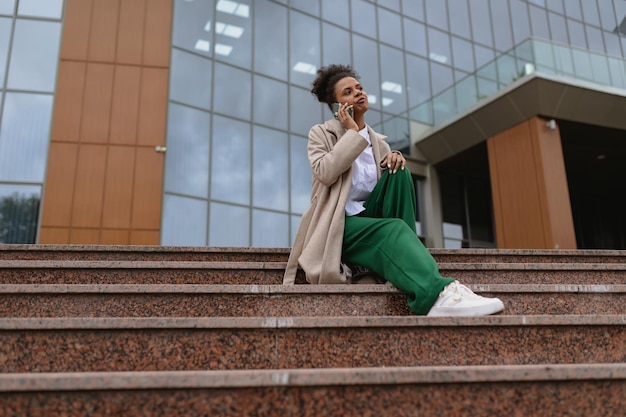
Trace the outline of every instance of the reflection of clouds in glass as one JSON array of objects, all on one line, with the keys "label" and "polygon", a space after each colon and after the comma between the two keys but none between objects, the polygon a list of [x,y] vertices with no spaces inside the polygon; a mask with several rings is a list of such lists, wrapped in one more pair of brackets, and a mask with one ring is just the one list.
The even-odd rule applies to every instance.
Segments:
[{"label": "reflection of clouds in glass", "polygon": [[[11,24],[12,20],[9,18],[0,18],[0,86],[4,85],[4,78],[5,74],[6,62],[10,37]],[[0,3],[0,13],[2,12],[1,7],[1,0]]]},{"label": "reflection of clouds in glass", "polygon": [[165,193],[163,205],[163,222],[161,230],[161,245],[191,245],[202,246],[206,245],[207,203],[205,200],[200,200],[169,195]]},{"label": "reflection of clouds in glass", "polygon": [[291,211],[298,213],[303,213],[310,204],[310,197],[312,182],[312,175],[307,154],[307,139],[302,137],[292,136],[291,143]]},{"label": "reflection of clouds in glass", "polygon": [[221,117],[215,115],[213,127],[211,165],[211,199],[227,201],[242,204],[250,203],[250,140],[250,124]]},{"label": "reflection of clouds in glass", "polygon": [[17,19],[16,22],[8,77],[7,88],[47,92],[52,92],[55,85],[61,28],[60,23]]},{"label": "reflection of clouds in glass", "polygon": [[23,16],[53,18],[60,19],[62,16],[63,0],[20,0],[18,7],[18,15]]},{"label": "reflection of clouds in glass", "polygon": [[202,197],[208,197],[209,144],[210,126],[210,117],[208,113],[171,103],[169,111],[167,146],[165,166],[165,187],[166,191]]},{"label": "reflection of clouds in glass", "polygon": [[0,134],[0,180],[26,181],[43,182],[49,142],[49,133],[53,99],[51,95],[45,95],[18,93],[6,93],[4,109]]},{"label": "reflection of clouds in glass", "polygon": [[252,246],[257,247],[289,247],[289,236],[288,232],[289,222],[289,218],[287,214],[273,213],[260,210],[253,210],[253,216],[252,239]]},{"label": "reflection of clouds in glass", "polygon": [[239,207],[227,204],[212,203],[210,207],[211,213],[211,217],[209,235],[209,246],[249,246],[250,222],[249,218],[250,208]]},{"label": "reflection of clouds in glass", "polygon": [[254,186],[253,199],[253,205],[266,208],[280,210],[288,210],[288,149],[287,135],[281,132],[256,126],[254,131],[253,146],[254,161],[253,164],[253,182]]}]

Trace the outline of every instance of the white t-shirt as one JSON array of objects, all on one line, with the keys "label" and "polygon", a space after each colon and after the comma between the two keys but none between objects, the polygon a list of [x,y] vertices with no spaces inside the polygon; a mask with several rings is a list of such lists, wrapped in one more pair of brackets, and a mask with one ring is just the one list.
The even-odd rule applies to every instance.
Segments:
[{"label": "white t-shirt", "polygon": [[366,127],[358,133],[367,140],[369,145],[361,153],[354,162],[352,168],[352,185],[348,197],[345,210],[348,216],[356,215],[364,210],[364,203],[367,199],[377,183],[377,171],[372,149],[371,140]]}]

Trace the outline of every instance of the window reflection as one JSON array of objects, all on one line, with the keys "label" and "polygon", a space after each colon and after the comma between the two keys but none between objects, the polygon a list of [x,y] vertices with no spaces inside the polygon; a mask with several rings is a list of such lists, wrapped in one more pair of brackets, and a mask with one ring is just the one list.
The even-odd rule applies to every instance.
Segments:
[{"label": "window reflection", "polygon": [[291,193],[291,211],[302,214],[308,208],[310,201],[311,183],[312,175],[307,153],[307,138],[293,135],[290,139],[290,173],[291,185],[290,189]]},{"label": "window reflection", "polygon": [[14,13],[15,7],[15,0],[0,0],[0,14],[11,15],[15,14]]},{"label": "window reflection", "polygon": [[211,199],[242,204],[250,204],[250,173],[251,150],[250,139],[250,124],[214,115],[213,124],[211,166]]},{"label": "window reflection", "polygon": [[164,245],[187,245],[204,246],[208,243],[206,238],[207,230],[207,201],[166,194],[163,201],[163,217],[161,231],[161,243]]},{"label": "window reflection", "polygon": [[404,42],[406,50],[413,52],[422,56],[427,56],[426,29],[424,25],[408,19],[404,19]]},{"label": "window reflection", "polygon": [[36,243],[37,224],[39,212],[41,190],[41,186],[28,186],[5,184],[0,184],[0,244],[31,244]]},{"label": "window reflection", "polygon": [[49,135],[53,99],[51,95],[45,95],[21,93],[6,93],[0,133],[0,180],[43,182],[48,149]]},{"label": "window reflection", "polygon": [[23,16],[50,18],[59,19],[62,17],[63,5],[63,0],[20,0],[18,4],[18,15]]},{"label": "window reflection", "polygon": [[332,117],[329,109],[326,105],[322,105],[314,99],[308,90],[296,87],[290,87],[290,115],[291,131],[307,137],[310,129],[313,125],[319,123]]},{"label": "window reflection", "polygon": [[320,25],[318,20],[297,12],[292,12],[290,18],[290,51],[291,81],[308,88],[313,80],[321,61],[320,50]]},{"label": "window reflection", "polygon": [[382,76],[381,89],[382,95],[381,102],[384,111],[396,114],[404,112],[407,107],[407,103],[404,66],[403,61],[404,61],[402,52],[397,49],[381,45],[380,47],[381,59],[381,68]]},{"label": "window reflection", "polygon": [[253,139],[253,206],[288,211],[288,189],[289,185],[288,168],[288,141],[287,134],[262,127],[255,127]]},{"label": "window reflection", "polygon": [[215,63],[214,110],[217,112],[234,117],[250,120],[251,116],[251,98],[252,84],[250,72],[237,69],[220,63]]},{"label": "window reflection", "polygon": [[353,0],[351,9],[352,15],[352,30],[372,38],[376,38],[376,13],[375,6],[370,3],[363,0]]},{"label": "window reflection", "polygon": [[10,18],[0,18],[0,89],[4,85],[5,71],[7,60],[8,49],[10,38],[11,27],[12,21]]},{"label": "window reflection", "polygon": [[249,237],[250,231],[250,209],[248,208],[218,203],[211,203],[210,207],[211,211],[210,229],[209,236],[209,246],[250,246],[250,241]]},{"label": "window reflection", "polygon": [[384,9],[378,8],[378,15],[379,40],[400,48],[402,47],[402,32],[400,14],[390,12]]},{"label": "window reflection", "polygon": [[289,216],[285,214],[268,212],[260,210],[253,210],[252,241],[252,246],[257,247],[284,247],[289,246]]},{"label": "window reflection", "polygon": [[336,64],[350,64],[350,58],[352,55],[350,41],[350,33],[346,30],[341,29],[331,24],[324,23],[322,32],[323,42],[323,65]]},{"label": "window reflection", "polygon": [[[174,4],[174,22],[172,32],[172,45],[212,57],[212,50],[210,46],[212,41],[211,28],[214,21],[213,6],[213,0],[209,1],[195,1],[191,2],[183,0],[176,0]],[[173,58],[172,63],[177,62]]]},{"label": "window reflection", "polygon": [[34,91],[50,92],[54,90],[58,60],[58,48],[60,39],[61,27],[59,23],[17,19],[16,22],[8,77],[7,88]]},{"label": "window reflection", "polygon": [[349,22],[349,1],[326,0],[322,0],[322,16],[324,20],[330,21],[339,25],[344,26]]},{"label": "window reflection", "polygon": [[286,83],[278,81],[261,76],[254,76],[253,113],[255,123],[263,124],[286,130],[288,117],[288,89]]},{"label": "window reflection", "polygon": [[270,2],[256,2],[255,4],[255,44],[254,65],[255,71],[280,79],[287,79],[287,54],[288,50],[287,43],[288,38],[287,23],[287,8]]},{"label": "window reflection", "polygon": [[175,49],[172,49],[172,61],[170,75],[170,99],[205,109],[211,110],[211,80],[212,68],[211,61],[193,54]]},{"label": "window reflection", "polygon": [[210,130],[210,114],[205,112],[175,104],[170,104],[168,116],[167,149],[165,163],[167,168],[165,172],[165,190],[200,197],[208,197],[209,146]]},{"label": "window reflection", "polygon": [[486,0],[472,0],[470,10],[471,23],[473,36],[474,41],[481,43],[488,46],[493,46],[492,32],[488,1]]}]

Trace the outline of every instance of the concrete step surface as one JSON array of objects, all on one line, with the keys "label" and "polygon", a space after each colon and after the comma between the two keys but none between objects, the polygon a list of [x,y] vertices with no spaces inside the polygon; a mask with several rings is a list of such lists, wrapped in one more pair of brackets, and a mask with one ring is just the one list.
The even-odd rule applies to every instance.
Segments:
[{"label": "concrete step surface", "polygon": [[[391,285],[213,285],[173,284],[149,285],[141,284],[0,284],[0,317],[240,317],[343,316],[397,316],[412,315],[404,294]],[[545,315],[626,314],[626,285],[524,284],[474,284],[469,287],[479,294],[502,299],[505,304],[505,315]]]},{"label": "concrete step surface", "polygon": [[299,417],[336,416],[565,416],[622,416],[626,405],[626,364],[599,364],[397,367],[220,371],[65,373],[20,374],[0,374],[0,416],[9,417],[62,415],[68,417],[125,415],[181,417],[198,416],[276,416]]},{"label": "concrete step surface", "polygon": [[0,373],[184,370],[231,369],[273,369],[400,366],[441,366],[525,364],[606,363],[626,363],[626,315],[513,316],[496,315],[484,317],[441,318],[420,316],[384,317],[298,317],[202,318],[0,318]]}]

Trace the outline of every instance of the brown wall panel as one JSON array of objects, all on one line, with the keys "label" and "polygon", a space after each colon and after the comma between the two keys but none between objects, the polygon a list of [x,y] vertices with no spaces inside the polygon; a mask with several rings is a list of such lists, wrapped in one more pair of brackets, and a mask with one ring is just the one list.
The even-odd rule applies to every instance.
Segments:
[{"label": "brown wall panel", "polygon": [[[163,164],[164,154],[158,153],[153,148],[138,148],[136,162],[133,205],[132,206],[132,229],[146,229],[158,230],[160,227],[161,213],[161,198],[163,190]],[[158,205],[154,203],[158,201]]]},{"label": "brown wall panel", "polygon": [[93,0],[91,19],[91,27],[89,41],[88,60],[95,62],[114,62],[117,40],[119,10],[120,4],[120,0]]},{"label": "brown wall panel", "polygon": [[130,242],[131,245],[159,245],[160,235],[158,231],[146,231],[134,230],[131,231]]},{"label": "brown wall panel", "polygon": [[88,52],[88,48],[91,18],[92,0],[66,0],[65,12],[63,22],[63,32],[61,46],[61,59],[80,60],[85,60]]},{"label": "brown wall panel", "polygon": [[104,143],[108,142],[113,81],[114,69],[114,65],[102,64],[88,64],[85,89],[83,115],[81,126],[81,142],[88,143]]},{"label": "brown wall panel", "polygon": [[[575,248],[575,240],[562,239],[563,236],[574,236],[573,225],[559,219],[571,218],[571,209],[569,205],[569,198],[556,204],[552,201],[555,197],[561,199],[563,189],[567,190],[567,186],[559,137],[552,137],[550,145],[543,134],[538,134],[537,125],[546,121],[535,118],[518,125],[489,139],[487,143],[488,148],[497,242],[499,248]],[[559,164],[563,167],[563,175],[552,175],[557,173]]]},{"label": "brown wall panel", "polygon": [[127,230],[120,230],[104,229],[101,231],[100,242],[98,243],[105,245],[126,245],[130,244],[130,232]]},{"label": "brown wall panel", "polygon": [[45,186],[43,202],[43,210],[41,224],[45,226],[69,227],[71,222],[72,206],[73,196],[78,154],[78,144],[58,143],[52,142],[49,151],[49,160],[47,170],[47,178]]},{"label": "brown wall panel", "polygon": [[172,11],[173,5],[172,0],[150,0],[147,4],[145,26],[144,36],[143,65],[150,66],[168,67],[170,54],[171,42]]},{"label": "brown wall panel", "polygon": [[144,24],[146,9],[146,0],[122,0],[120,7],[119,29],[118,32],[116,58],[116,63],[141,65],[142,61],[144,37]]},{"label": "brown wall panel", "polygon": [[136,143],[139,108],[139,98],[141,71],[139,67],[120,65],[115,66],[114,86],[113,90],[109,141],[112,144],[127,144],[132,145]]},{"label": "brown wall panel", "polygon": [[168,80],[168,69],[143,68],[142,72],[142,76],[137,143],[141,145],[161,146],[165,145],[165,139],[167,108]]},{"label": "brown wall panel", "polygon": [[39,242],[49,244],[70,244],[70,228],[41,227],[39,237]]},{"label": "brown wall panel", "polygon": [[91,244],[100,244],[100,229],[71,229],[70,234],[70,242],[73,244],[82,244],[86,245]]},{"label": "brown wall panel", "polygon": [[83,102],[83,94],[85,85],[86,69],[86,64],[82,62],[65,61],[61,61],[58,72],[57,83],[57,91],[55,95],[54,114],[54,122],[51,129],[51,141],[64,141],[79,142],[80,130]]},{"label": "brown wall panel", "polygon": [[75,182],[74,199],[72,209],[72,227],[90,227],[97,228],[101,226],[102,205],[104,186],[107,151],[107,147],[100,145],[81,145],[79,150],[78,157],[77,173]]},{"label": "brown wall panel", "polygon": [[102,222],[102,227],[107,228],[130,228],[131,213],[133,190],[133,182],[135,158],[135,147],[109,146],[108,149],[107,164],[105,177]]}]

